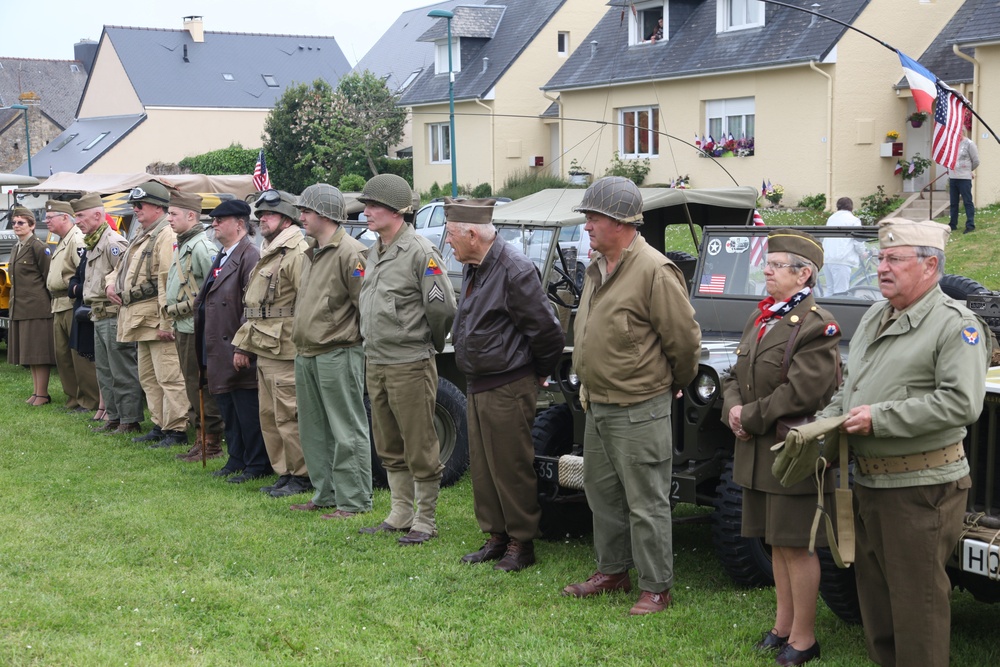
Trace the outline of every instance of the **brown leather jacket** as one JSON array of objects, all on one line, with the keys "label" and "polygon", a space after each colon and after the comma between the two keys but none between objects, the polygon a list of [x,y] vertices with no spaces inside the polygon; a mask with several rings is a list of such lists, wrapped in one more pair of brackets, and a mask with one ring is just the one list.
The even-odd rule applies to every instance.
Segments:
[{"label": "brown leather jacket", "polygon": [[463,282],[453,329],[453,340],[458,368],[467,375],[469,393],[476,393],[500,386],[534,373],[537,377],[546,377],[554,370],[563,352],[565,337],[545,294],[533,262],[498,236],[478,267],[466,266],[463,272]]}]

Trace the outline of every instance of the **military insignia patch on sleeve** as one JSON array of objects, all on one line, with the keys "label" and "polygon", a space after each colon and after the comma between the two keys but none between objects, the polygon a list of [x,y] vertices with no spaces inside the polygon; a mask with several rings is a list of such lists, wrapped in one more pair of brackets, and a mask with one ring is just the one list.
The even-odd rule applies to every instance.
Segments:
[{"label": "military insignia patch on sleeve", "polygon": [[352,277],[357,278],[363,278],[365,274],[365,270],[363,264],[360,262],[358,262],[351,275]]},{"label": "military insignia patch on sleeve", "polygon": [[44,251],[44,252],[47,256],[50,255],[51,255],[51,249],[47,247],[46,247]]},{"label": "military insignia patch on sleeve", "polygon": [[83,258],[86,248],[82,246],[81,246],[77,248],[77,251],[78,257]]},{"label": "military insignia patch on sleeve", "polygon": [[440,286],[436,283],[434,283],[428,292],[428,301],[436,301],[445,302],[445,297],[443,291]]},{"label": "military insignia patch on sleeve", "polygon": [[121,253],[120,248],[116,247],[112,247],[111,249],[111,253],[113,256],[117,256]]},{"label": "military insignia patch on sleeve", "polygon": [[962,330],[961,335],[963,341],[970,345],[977,345],[979,341],[980,337],[979,331],[974,326],[968,326]]},{"label": "military insignia patch on sleeve", "polygon": [[435,276],[442,275],[442,271],[440,267],[433,257],[428,262],[424,275],[427,276]]},{"label": "military insignia patch on sleeve", "polygon": [[835,322],[831,322],[826,325],[824,332],[824,336],[831,337],[836,335],[841,332],[838,326]]}]

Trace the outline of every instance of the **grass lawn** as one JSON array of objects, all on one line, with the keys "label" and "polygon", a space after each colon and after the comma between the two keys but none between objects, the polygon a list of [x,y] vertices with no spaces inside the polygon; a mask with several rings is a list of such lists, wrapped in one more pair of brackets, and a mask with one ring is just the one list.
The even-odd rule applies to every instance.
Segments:
[{"label": "grass lawn", "polygon": [[[27,371],[0,362],[0,467],[5,473],[5,491],[0,497],[0,665],[129,665],[769,665],[774,661],[748,648],[772,622],[774,591],[735,588],[714,557],[707,523],[687,522],[674,525],[676,583],[673,609],[653,617],[633,618],[626,615],[637,593],[584,600],[562,598],[562,586],[586,578],[595,568],[588,538],[539,542],[539,565],[514,575],[459,563],[460,556],[479,547],[483,539],[474,522],[469,478],[442,492],[439,517],[440,538],[420,547],[398,547],[390,536],[358,536],[357,527],[381,520],[388,511],[388,492],[377,491],[372,514],[336,523],[286,509],[289,503],[259,494],[257,484],[234,486],[212,477],[198,464],[176,463],[173,450],[151,450],[124,439],[90,433],[87,416],[64,412],[56,378],[49,384],[54,404],[32,409],[23,402],[31,390]],[[978,603],[962,592],[955,597],[954,663],[989,666],[1000,660],[1000,608]],[[817,632],[828,665],[865,664],[861,627],[845,625],[820,602]],[[676,515],[703,518],[706,510],[681,505]]]}]

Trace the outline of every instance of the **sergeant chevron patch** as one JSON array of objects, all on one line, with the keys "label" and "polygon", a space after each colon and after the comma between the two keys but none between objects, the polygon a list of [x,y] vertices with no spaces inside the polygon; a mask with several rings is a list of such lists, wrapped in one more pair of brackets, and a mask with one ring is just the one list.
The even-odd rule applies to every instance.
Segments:
[{"label": "sergeant chevron patch", "polygon": [[441,302],[445,301],[444,293],[440,286],[436,283],[434,283],[428,292],[428,301],[434,301],[436,300]]}]

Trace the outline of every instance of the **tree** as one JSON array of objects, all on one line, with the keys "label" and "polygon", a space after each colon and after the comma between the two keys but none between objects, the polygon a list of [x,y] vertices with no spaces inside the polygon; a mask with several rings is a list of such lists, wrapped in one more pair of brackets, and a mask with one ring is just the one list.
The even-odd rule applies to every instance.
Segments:
[{"label": "tree", "polygon": [[357,174],[365,177],[379,173],[377,159],[385,154],[388,145],[401,139],[406,114],[396,106],[396,99],[382,80],[367,72],[343,76],[335,92],[325,81],[317,80],[310,86],[304,84],[287,89],[265,122],[264,146],[273,181],[283,189],[298,192],[315,182],[338,183],[345,174]]}]

